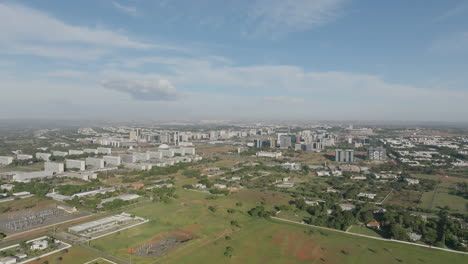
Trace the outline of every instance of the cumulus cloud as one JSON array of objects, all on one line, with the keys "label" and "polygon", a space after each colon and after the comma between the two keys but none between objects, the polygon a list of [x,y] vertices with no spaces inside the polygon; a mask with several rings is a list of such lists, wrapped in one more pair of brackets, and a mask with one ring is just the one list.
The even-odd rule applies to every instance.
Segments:
[{"label": "cumulus cloud", "polygon": [[297,0],[293,1],[281,0],[257,0],[250,11],[250,18],[256,26],[256,33],[265,34],[271,34],[275,36],[286,34],[290,32],[295,32],[307,30],[321,25],[329,23],[338,17],[340,9],[347,0]]},{"label": "cumulus cloud", "polygon": [[24,54],[48,57],[79,58],[91,58],[107,54],[113,49],[135,49],[137,50],[158,49],[176,50],[180,48],[169,45],[159,45],[142,42],[128,36],[124,33],[98,27],[90,27],[71,25],[64,22],[44,12],[16,4],[0,3],[0,15],[1,19],[0,28],[0,53],[9,54]]},{"label": "cumulus cloud", "polygon": [[174,101],[180,97],[179,93],[169,80],[164,79],[154,82],[146,81],[124,80],[112,79],[114,80],[105,80],[101,81],[101,85],[106,88],[124,93],[131,95],[134,99],[138,100],[153,101]]}]

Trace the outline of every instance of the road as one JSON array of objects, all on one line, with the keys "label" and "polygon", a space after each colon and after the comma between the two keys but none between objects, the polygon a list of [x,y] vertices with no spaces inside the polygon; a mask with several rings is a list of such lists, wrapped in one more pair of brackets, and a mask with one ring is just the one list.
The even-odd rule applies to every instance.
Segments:
[{"label": "road", "polygon": [[301,225],[307,226],[311,227],[330,231],[335,232],[343,233],[344,234],[363,237],[371,239],[380,240],[390,242],[405,244],[417,246],[427,248],[445,251],[455,253],[463,254],[468,255],[468,252],[465,252],[448,249],[445,248],[435,247],[428,245],[421,244],[404,241],[375,237],[361,234],[347,232],[340,230],[325,227],[312,225],[307,224],[289,220],[276,217],[271,217],[271,219]]}]

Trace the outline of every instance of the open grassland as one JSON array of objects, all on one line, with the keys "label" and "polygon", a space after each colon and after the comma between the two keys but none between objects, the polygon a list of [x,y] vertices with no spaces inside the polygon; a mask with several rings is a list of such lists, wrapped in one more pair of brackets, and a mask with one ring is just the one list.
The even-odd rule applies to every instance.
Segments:
[{"label": "open grassland", "polygon": [[[397,263],[466,263],[468,256],[396,243],[369,239],[345,234],[270,220],[250,217],[244,212],[263,199],[265,203],[275,203],[273,198],[263,198],[258,194],[246,193],[241,206],[236,206],[237,199],[242,197],[243,193],[238,193],[236,199],[225,197],[213,200],[206,194],[182,190],[177,192],[181,197],[169,204],[155,203],[131,210],[128,212],[149,219],[149,223],[116,233],[91,242],[91,246],[108,253],[127,260],[131,257],[134,263],[283,263]],[[156,241],[169,235],[174,232],[182,232],[193,236],[192,240],[176,248],[170,249],[160,257],[138,257],[135,253],[139,246]],[[353,232],[369,234],[357,226]],[[231,207],[237,211],[231,215],[225,211]],[[208,209],[209,205],[217,209],[214,213]],[[232,226],[230,221],[237,221],[239,226]],[[227,254],[225,248],[231,248]]]},{"label": "open grassland", "polygon": [[[62,251],[55,254],[32,261],[27,264],[42,264],[47,261],[50,264],[82,264],[97,258],[99,257],[97,254],[87,250],[78,246],[74,246],[67,251]],[[108,264],[108,262],[101,262],[104,264]]]},{"label": "open grassland", "polygon": [[[342,264],[353,263],[377,263],[382,264],[395,263],[465,263],[468,259],[466,255],[456,254],[389,242],[375,240],[327,231],[318,230],[286,223],[257,219],[244,227],[239,231],[231,234],[231,240],[219,239],[189,254],[181,254],[177,258],[161,263],[287,263],[338,263]],[[224,254],[226,247],[232,247],[232,257],[228,257]]]},{"label": "open grassland", "polygon": [[365,226],[357,225],[353,225],[347,232],[360,234],[377,237],[382,237],[377,231],[369,228]]},{"label": "open grassland", "polygon": [[393,191],[387,199],[385,200],[384,205],[395,205],[409,207],[419,206],[422,194],[421,192],[405,190],[401,190],[403,191]]}]

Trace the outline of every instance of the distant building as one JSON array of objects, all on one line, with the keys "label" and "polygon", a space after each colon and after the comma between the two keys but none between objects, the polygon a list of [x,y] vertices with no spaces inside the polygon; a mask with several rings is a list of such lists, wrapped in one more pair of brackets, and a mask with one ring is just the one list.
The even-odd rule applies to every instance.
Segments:
[{"label": "distant building", "polygon": [[386,159],[386,149],[382,147],[370,147],[368,150],[368,158],[372,160],[382,160]]},{"label": "distant building", "polygon": [[380,229],[380,223],[376,221],[372,221],[368,223],[367,224],[366,226],[370,228]]},{"label": "distant building", "polygon": [[84,171],[85,169],[85,161],[80,160],[76,160],[66,159],[66,166],[67,170],[70,169],[79,169],[80,171]]},{"label": "distant building", "polygon": [[49,159],[52,154],[48,153],[41,153],[39,152],[35,154],[36,159],[41,159],[45,161],[48,161]]},{"label": "distant building", "polygon": [[280,139],[279,146],[280,144],[280,149],[287,149],[292,147],[292,140],[291,136],[283,135],[279,137],[281,138]]},{"label": "distant building", "polygon": [[45,162],[44,165],[44,170],[47,171],[55,173],[63,173],[64,171],[64,165],[63,163],[53,162]]},{"label": "distant building", "polygon": [[112,149],[110,148],[98,147],[97,149],[97,153],[99,154],[103,154],[110,155],[112,153]]},{"label": "distant building", "polygon": [[71,155],[80,155],[84,154],[84,151],[80,150],[69,150],[68,154]]},{"label": "distant building", "polygon": [[131,154],[121,154],[120,157],[122,162],[125,163],[135,163],[137,161],[136,156],[135,156]]},{"label": "distant building", "polygon": [[15,157],[19,160],[28,160],[33,158],[33,157],[32,155],[24,154],[19,154]]},{"label": "distant building", "polygon": [[335,152],[335,161],[338,162],[350,162],[350,163],[354,162],[354,150],[347,149],[349,150],[336,149]]},{"label": "distant building", "polygon": [[109,165],[118,166],[121,164],[121,157],[117,156],[105,156],[103,157],[105,164],[105,165]]},{"label": "distant building", "polygon": [[68,155],[68,152],[58,151],[53,151],[52,154],[53,156],[57,156],[64,157]]},{"label": "distant building", "polygon": [[105,167],[105,163],[104,159],[88,157],[88,158],[85,159],[86,166],[91,166],[93,168],[97,169],[101,169]]},{"label": "distant building", "polygon": [[13,161],[13,157],[5,156],[0,156],[0,165],[8,165],[12,163]]},{"label": "distant building", "polygon": [[282,153],[280,152],[269,152],[259,151],[261,152],[257,152],[256,155],[258,157],[265,157],[274,158],[278,158],[282,156]]}]

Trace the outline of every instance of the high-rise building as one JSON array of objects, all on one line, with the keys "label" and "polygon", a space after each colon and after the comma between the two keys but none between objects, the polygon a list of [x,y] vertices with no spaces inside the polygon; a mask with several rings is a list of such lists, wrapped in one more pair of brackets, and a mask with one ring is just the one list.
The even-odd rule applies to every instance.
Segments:
[{"label": "high-rise building", "polygon": [[262,146],[262,140],[260,139],[254,139],[253,141],[255,149],[256,148],[261,148]]},{"label": "high-rise building", "polygon": [[370,147],[368,150],[368,158],[372,160],[382,160],[386,159],[386,149],[382,147]]},{"label": "high-rise building", "polygon": [[354,162],[354,150],[348,149],[349,150],[337,149],[335,151],[335,161],[338,162]]},{"label": "high-rise building", "polygon": [[282,135],[281,137],[280,135],[280,139],[279,146],[280,144],[280,149],[287,149],[291,147],[292,146],[292,142],[291,137],[286,135]]},{"label": "high-rise building", "polygon": [[354,150],[350,149],[346,150],[345,151],[345,162],[348,162],[353,163],[354,161]]}]

